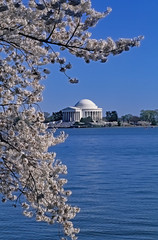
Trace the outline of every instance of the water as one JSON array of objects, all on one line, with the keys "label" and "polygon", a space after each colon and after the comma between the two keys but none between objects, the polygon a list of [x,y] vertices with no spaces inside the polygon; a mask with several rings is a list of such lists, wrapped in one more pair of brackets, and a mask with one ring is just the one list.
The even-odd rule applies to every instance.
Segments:
[{"label": "water", "polygon": [[[57,157],[63,161],[68,167],[68,181],[67,188],[72,190],[73,194],[70,198],[71,203],[80,207],[81,211],[74,221],[75,226],[82,228],[78,239],[85,240],[147,240],[158,240],[158,141],[158,128],[101,128],[96,129],[70,129],[64,130],[70,135],[65,143],[55,146],[52,150],[57,152]],[[19,208],[15,209],[9,203],[5,204],[0,203],[0,239],[15,240],[54,240],[58,239],[58,229],[43,223],[37,223],[30,219],[23,217]]]}]

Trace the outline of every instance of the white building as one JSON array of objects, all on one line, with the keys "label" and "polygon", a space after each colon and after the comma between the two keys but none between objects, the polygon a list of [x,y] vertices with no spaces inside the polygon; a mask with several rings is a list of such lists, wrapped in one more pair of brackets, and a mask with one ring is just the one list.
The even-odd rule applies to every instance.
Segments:
[{"label": "white building", "polygon": [[102,119],[102,108],[98,108],[96,104],[90,100],[88,99],[83,99],[76,103],[77,104],[73,107],[68,107],[62,110],[63,116],[63,122],[74,122],[72,121],[78,122],[83,118],[91,117],[93,121],[97,121]]}]

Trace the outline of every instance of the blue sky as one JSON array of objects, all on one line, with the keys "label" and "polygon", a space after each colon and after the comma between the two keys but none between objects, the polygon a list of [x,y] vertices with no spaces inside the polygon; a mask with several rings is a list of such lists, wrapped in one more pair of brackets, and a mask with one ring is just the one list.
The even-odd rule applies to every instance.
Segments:
[{"label": "blue sky", "polygon": [[158,109],[158,14],[158,0],[152,0],[92,0],[92,5],[96,10],[103,11],[109,6],[113,9],[109,16],[102,20],[100,22],[96,27],[92,29],[92,37],[97,39],[111,37],[115,40],[119,38],[132,38],[143,34],[145,38],[142,42],[140,48],[134,48],[129,51],[117,56],[111,56],[106,64],[93,62],[87,65],[83,60],[66,54],[67,58],[72,64],[73,68],[68,72],[70,76],[78,78],[80,83],[76,84],[70,84],[63,74],[58,72],[59,68],[56,64],[51,67],[51,73],[45,82],[44,99],[40,105],[43,111],[52,112],[58,111],[66,107],[75,105],[80,99],[87,98],[95,102],[98,106],[103,108],[103,114],[104,116],[106,111],[116,110],[120,116],[130,113],[134,115],[138,115],[142,109]]}]

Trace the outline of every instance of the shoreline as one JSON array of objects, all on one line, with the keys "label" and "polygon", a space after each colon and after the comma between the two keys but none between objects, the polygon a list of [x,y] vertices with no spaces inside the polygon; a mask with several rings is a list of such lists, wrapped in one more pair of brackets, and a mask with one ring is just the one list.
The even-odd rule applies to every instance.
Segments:
[{"label": "shoreline", "polygon": [[105,126],[89,127],[87,126],[83,127],[85,126],[80,127],[76,127],[74,126],[70,127],[58,126],[53,126],[48,128],[52,129],[50,128],[65,129],[88,129],[86,128],[91,129],[96,129],[111,128],[143,128],[147,129],[152,128],[157,128],[158,126],[139,126],[133,125],[135,126],[130,125],[132,126]]}]

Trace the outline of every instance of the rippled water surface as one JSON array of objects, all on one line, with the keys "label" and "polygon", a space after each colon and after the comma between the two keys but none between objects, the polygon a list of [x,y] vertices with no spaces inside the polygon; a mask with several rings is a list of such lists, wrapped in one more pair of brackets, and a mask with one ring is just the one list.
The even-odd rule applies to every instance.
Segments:
[{"label": "rippled water surface", "polygon": [[[100,128],[96,129],[69,129],[65,130],[69,135],[67,141],[51,149],[57,152],[57,157],[68,166],[68,181],[67,188],[72,190],[73,193],[70,199],[71,203],[80,207],[81,211],[77,216],[74,222],[75,226],[82,228],[78,239],[85,240],[157,240],[158,238],[158,128]],[[4,204],[0,203],[0,240],[54,240],[58,239],[58,228],[44,224],[35,222],[22,216],[20,208],[13,208],[10,203]]]}]

